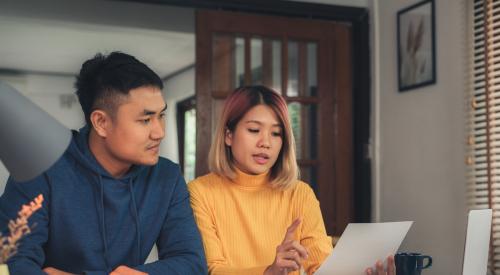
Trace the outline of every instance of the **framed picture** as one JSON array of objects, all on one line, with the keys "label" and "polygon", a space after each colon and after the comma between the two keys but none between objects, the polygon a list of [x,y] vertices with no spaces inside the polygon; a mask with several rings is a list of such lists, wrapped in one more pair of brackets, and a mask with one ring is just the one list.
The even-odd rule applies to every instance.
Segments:
[{"label": "framed picture", "polygon": [[397,15],[397,38],[398,60],[398,86],[400,92],[436,83],[435,33],[435,23],[434,0],[426,0],[399,11]]}]

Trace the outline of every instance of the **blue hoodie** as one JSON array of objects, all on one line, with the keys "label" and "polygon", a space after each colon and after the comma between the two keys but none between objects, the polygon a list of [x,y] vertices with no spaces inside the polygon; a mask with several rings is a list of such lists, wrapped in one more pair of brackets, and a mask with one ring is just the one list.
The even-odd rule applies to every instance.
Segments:
[{"label": "blue hoodie", "polygon": [[[119,179],[113,178],[96,160],[89,150],[88,143],[89,127],[84,127],[78,132],[74,131],[72,142],[63,156],[46,172],[33,180],[21,183],[9,178],[4,194],[0,197],[0,225],[4,233],[9,219],[15,218],[21,206],[42,193],[44,197],[43,207],[33,214],[29,221],[35,228],[22,241],[17,253],[7,262],[11,275],[24,274],[45,274],[41,268],[52,267],[75,274],[107,274],[120,265],[125,265],[150,274],[207,274],[206,263],[201,238],[193,217],[186,185],[177,165],[162,157],[155,166],[133,166],[125,176]],[[157,244],[159,260],[153,263],[143,264],[155,243]]]}]

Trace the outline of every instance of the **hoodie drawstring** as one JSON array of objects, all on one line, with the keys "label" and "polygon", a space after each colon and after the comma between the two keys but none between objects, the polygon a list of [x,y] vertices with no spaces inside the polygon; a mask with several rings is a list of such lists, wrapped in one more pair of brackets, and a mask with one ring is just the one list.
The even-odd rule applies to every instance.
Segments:
[{"label": "hoodie drawstring", "polygon": [[[102,181],[102,176],[98,173],[98,179],[100,191],[100,209],[97,211],[100,215],[100,222],[102,241],[104,249],[104,258],[107,271],[111,272],[110,264],[108,254],[108,243],[106,233],[105,219],[104,196],[104,185]],[[136,228],[137,248],[137,265],[141,264],[142,255],[141,250],[141,241],[140,237],[141,235],[139,222],[139,218],[135,196],[133,190],[133,181],[131,177],[128,184],[131,197],[132,205],[132,211],[134,218]]]},{"label": "hoodie drawstring", "polygon": [[141,256],[141,243],[140,239],[141,235],[139,222],[139,218],[135,196],[133,190],[133,181],[131,177],[129,180],[129,188],[131,196],[133,211],[135,218],[136,229],[137,241],[137,248],[138,254],[137,265],[141,263],[142,254]]},{"label": "hoodie drawstring", "polygon": [[98,174],[98,179],[100,191],[100,203],[101,211],[97,211],[101,213],[101,220],[100,222],[102,239],[104,250],[104,258],[107,270],[111,272],[108,256],[108,252],[107,241],[105,223],[104,199],[104,186],[102,180],[102,178],[100,174]]}]

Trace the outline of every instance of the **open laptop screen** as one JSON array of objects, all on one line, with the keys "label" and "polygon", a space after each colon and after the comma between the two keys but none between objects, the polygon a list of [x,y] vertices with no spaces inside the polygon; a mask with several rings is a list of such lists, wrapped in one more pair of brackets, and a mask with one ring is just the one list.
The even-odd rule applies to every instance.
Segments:
[{"label": "open laptop screen", "polygon": [[462,275],[483,275],[487,274],[488,253],[489,253],[491,229],[492,217],[492,209],[483,209],[481,210],[472,210],[469,212],[465,245],[463,263],[463,270]]}]

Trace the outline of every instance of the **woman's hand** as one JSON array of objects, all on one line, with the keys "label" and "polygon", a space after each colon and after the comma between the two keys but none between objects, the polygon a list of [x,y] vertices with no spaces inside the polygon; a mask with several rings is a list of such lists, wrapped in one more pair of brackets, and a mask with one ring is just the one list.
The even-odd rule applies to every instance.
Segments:
[{"label": "woman's hand", "polygon": [[367,268],[365,272],[368,275],[396,275],[396,269],[395,265],[394,256],[392,255],[387,258],[387,272],[385,271],[384,270],[382,261],[377,261],[376,266],[375,264],[376,269],[374,272],[371,268]]},{"label": "woman's hand", "polygon": [[307,259],[308,255],[307,251],[300,243],[293,239],[294,234],[301,222],[301,219],[296,219],[288,228],[283,241],[276,249],[276,254],[275,259],[272,265],[268,266],[263,275],[281,275],[288,274],[288,272],[296,271],[300,269],[303,261]]}]

